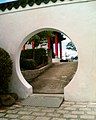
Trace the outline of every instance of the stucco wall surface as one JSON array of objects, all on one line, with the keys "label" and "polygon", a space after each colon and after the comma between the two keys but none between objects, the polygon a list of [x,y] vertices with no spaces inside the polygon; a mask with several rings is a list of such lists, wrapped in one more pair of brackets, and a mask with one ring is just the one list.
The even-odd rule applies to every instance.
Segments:
[{"label": "stucco wall surface", "polygon": [[84,101],[95,101],[96,99],[96,1],[94,0],[95,1],[70,4],[65,4],[54,6],[38,8],[39,9],[32,9],[5,14],[1,14],[0,17],[0,47],[2,47],[10,53],[12,59],[14,64],[13,69],[12,81],[11,82],[12,90],[18,93],[21,98],[25,98],[33,92],[32,90],[32,86],[29,85],[23,77],[20,70],[19,63],[20,53],[22,46],[28,39],[29,38],[36,33],[41,31],[47,28],[52,28],[63,32],[70,37],[70,38],[74,43],[77,47],[78,51],[78,55],[79,59],[78,64],[78,68],[76,74],[73,79],[66,87],[64,90],[64,94],[65,100]]}]

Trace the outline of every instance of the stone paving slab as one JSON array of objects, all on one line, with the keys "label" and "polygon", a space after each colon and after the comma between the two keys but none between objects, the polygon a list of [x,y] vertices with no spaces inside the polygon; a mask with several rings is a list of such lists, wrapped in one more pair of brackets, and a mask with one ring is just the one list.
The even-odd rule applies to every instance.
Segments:
[{"label": "stone paving slab", "polygon": [[60,107],[60,106],[62,103],[64,99],[64,95],[63,94],[59,95],[55,95],[51,94],[52,95],[48,94],[34,94],[32,95],[26,99],[21,102],[23,106],[24,105],[27,105],[35,107],[33,106],[37,107],[35,106],[46,107]]},{"label": "stone paving slab", "polygon": [[74,102],[64,101],[60,107],[58,108],[52,108],[40,107],[24,106],[20,104],[22,103],[18,103],[12,106],[5,109],[0,109],[0,120],[96,120],[96,103],[94,102]]}]

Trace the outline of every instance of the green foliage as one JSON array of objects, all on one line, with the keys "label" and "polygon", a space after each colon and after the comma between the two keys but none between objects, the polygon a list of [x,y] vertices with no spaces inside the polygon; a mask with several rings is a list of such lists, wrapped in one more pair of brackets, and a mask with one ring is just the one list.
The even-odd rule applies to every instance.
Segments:
[{"label": "green foliage", "polygon": [[20,63],[20,66],[21,70],[32,70],[36,68],[36,62],[32,59],[22,59]]},{"label": "green foliage", "polygon": [[21,70],[26,70],[30,69],[30,70],[34,69],[38,66],[42,64],[47,64],[48,62],[48,57],[46,55],[46,50],[44,48],[41,48],[37,49],[29,49],[21,52],[20,61],[20,66]]},{"label": "green foliage", "polygon": [[37,34],[33,36],[33,37],[29,39],[27,43],[30,44],[31,44],[32,41],[34,41],[34,47],[38,47],[38,46],[40,42],[40,38]]},{"label": "green foliage", "polygon": [[21,61],[23,59],[33,59],[33,49],[26,49],[28,50],[21,51],[21,55],[20,57]]},{"label": "green foliage", "polygon": [[46,50],[43,48],[39,48],[41,49],[35,49],[35,58],[34,58],[36,62],[37,66],[43,64],[47,63],[48,61],[47,62]]},{"label": "green foliage", "polygon": [[73,42],[69,42],[66,46],[66,49],[70,49],[76,51],[77,51],[75,45],[74,46]]},{"label": "green foliage", "polygon": [[0,91],[7,92],[8,92],[8,85],[10,81],[10,80],[9,76],[10,77],[12,73],[12,60],[11,60],[9,55],[6,51],[1,48],[0,49]]},{"label": "green foliage", "polygon": [[41,32],[40,32],[37,34],[31,37],[27,42],[29,44],[33,44],[30,42],[34,41],[34,47],[38,47],[38,46],[41,42],[42,44],[45,39],[47,40],[47,37],[51,37],[55,36],[53,31],[43,31]]},{"label": "green foliage", "polygon": [[55,35],[54,31],[49,30],[51,31],[47,30],[45,31],[40,32],[37,34],[40,38],[40,43],[42,43],[46,41],[46,43],[49,36],[50,38],[55,36]]},{"label": "green foliage", "polygon": [[54,36],[54,32],[50,30],[45,30],[47,31],[43,31],[38,34],[40,37],[45,38],[49,36],[51,37]]}]

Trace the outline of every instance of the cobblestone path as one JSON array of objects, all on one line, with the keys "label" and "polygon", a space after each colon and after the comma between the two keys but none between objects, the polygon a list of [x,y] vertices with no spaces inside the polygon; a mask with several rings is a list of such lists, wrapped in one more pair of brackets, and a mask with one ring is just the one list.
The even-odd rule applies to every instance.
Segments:
[{"label": "cobblestone path", "polygon": [[31,81],[33,82],[29,83],[33,86],[33,89],[34,93],[54,93],[52,94],[57,93],[63,93],[64,89],[64,88],[70,81],[73,77],[76,71],[77,67],[77,62],[68,62],[64,63],[63,61],[62,63],[58,62],[60,63],[55,63],[51,66],[53,67],[51,67],[38,77],[35,79]]},{"label": "cobblestone path", "polygon": [[12,106],[13,107],[9,107],[5,109],[0,109],[0,120],[96,120],[96,103],[88,102],[72,102],[64,101],[64,103],[58,108],[53,108],[37,107],[25,106],[21,106],[20,103]]}]

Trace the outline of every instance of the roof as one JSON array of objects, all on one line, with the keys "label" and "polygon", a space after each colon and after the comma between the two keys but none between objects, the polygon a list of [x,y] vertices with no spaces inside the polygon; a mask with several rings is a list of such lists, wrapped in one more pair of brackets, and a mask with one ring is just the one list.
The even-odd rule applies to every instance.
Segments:
[{"label": "roof", "polygon": [[[48,1],[52,1],[54,3],[58,1],[59,0],[16,0],[18,1],[14,1],[5,3],[1,3],[0,6],[0,10],[5,11],[6,9],[11,10],[13,8],[17,9],[21,6],[23,8],[27,7],[26,6],[26,5],[33,6],[35,4],[40,5],[41,3],[45,3],[46,4],[50,2]],[[65,0],[61,0],[59,1],[63,1]]]}]

